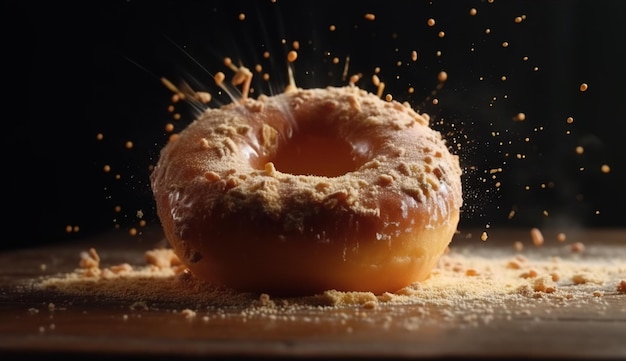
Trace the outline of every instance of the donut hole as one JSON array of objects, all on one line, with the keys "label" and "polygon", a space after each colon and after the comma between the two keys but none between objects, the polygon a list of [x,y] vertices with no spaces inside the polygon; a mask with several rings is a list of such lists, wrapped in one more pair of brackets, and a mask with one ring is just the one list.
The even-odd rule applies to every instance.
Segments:
[{"label": "donut hole", "polygon": [[298,175],[337,177],[356,170],[365,163],[364,154],[368,149],[368,145],[361,145],[357,147],[345,139],[330,136],[319,131],[302,130],[294,133],[291,137],[278,147],[275,155],[271,160],[278,171]]}]

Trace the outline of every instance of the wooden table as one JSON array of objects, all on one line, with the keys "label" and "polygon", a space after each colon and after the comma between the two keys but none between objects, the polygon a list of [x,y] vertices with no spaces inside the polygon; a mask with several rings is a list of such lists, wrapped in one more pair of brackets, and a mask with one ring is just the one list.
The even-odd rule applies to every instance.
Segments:
[{"label": "wooden table", "polygon": [[[423,303],[409,304],[382,304],[372,308],[357,304],[340,307],[311,307],[278,309],[255,313],[248,308],[206,307],[192,304],[167,306],[166,299],[158,307],[130,308],[133,300],[107,299],[99,295],[79,297],[32,287],[37,279],[75,270],[79,253],[91,247],[97,247],[102,258],[113,264],[117,262],[144,263],[144,251],[162,241],[159,231],[145,231],[141,243],[113,233],[77,242],[0,253],[0,359],[7,360],[8,356],[30,359],[58,356],[66,359],[119,357],[160,359],[227,358],[231,359],[294,358],[318,359],[329,358],[419,358],[423,359],[492,357],[518,357],[584,359],[618,359],[626,357],[626,293],[605,291],[600,302],[570,301],[567,307],[558,307],[557,302],[542,298],[525,300],[525,310],[519,309],[519,302],[476,302],[476,310],[463,309],[464,315],[452,315],[458,308]],[[453,241],[450,250],[487,258],[509,252],[513,257],[512,240],[528,240],[528,230],[492,230],[487,243],[479,240],[480,231],[460,233]],[[586,241],[585,262],[602,261],[605,256],[625,260],[621,269],[626,270],[626,230],[585,230],[571,233],[567,242]],[[527,250],[525,257],[561,252],[562,244]],[[184,317],[183,308],[198,309],[198,317]]]}]

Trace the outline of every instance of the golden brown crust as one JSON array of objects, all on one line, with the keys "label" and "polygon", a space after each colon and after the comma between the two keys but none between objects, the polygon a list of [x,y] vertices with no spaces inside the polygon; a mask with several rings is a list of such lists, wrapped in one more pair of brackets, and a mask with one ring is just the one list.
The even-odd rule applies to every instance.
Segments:
[{"label": "golden brown crust", "polygon": [[[199,277],[236,288],[287,293],[317,292],[332,288],[340,290],[391,291],[426,277],[451,240],[456,228],[462,203],[459,158],[449,152],[440,134],[429,127],[427,119],[404,104],[386,101],[353,86],[339,88],[299,89],[271,97],[262,96],[207,111],[164,147],[151,179],[158,212],[167,238],[183,262]],[[315,146],[321,156],[302,153],[300,159],[284,152],[295,140]],[[313,175],[303,174],[309,163],[315,163]],[[317,136],[324,138],[318,145]]]}]

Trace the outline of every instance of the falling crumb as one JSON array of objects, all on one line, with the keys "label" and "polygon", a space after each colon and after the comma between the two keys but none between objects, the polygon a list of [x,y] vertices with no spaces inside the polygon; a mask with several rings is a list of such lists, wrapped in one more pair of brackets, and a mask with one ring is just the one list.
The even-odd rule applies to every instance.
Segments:
[{"label": "falling crumb", "polygon": [[195,93],[195,97],[196,99],[204,104],[205,104],[209,103],[212,99],[212,97],[210,93],[201,91]]},{"label": "falling crumb", "polygon": [[520,113],[517,114],[514,118],[515,121],[523,121],[527,118],[526,117],[525,113],[520,112]]},{"label": "falling crumb", "polygon": [[242,21],[246,19],[246,15],[244,13],[240,13],[238,16],[238,20]]},{"label": "falling crumb", "polygon": [[566,234],[561,232],[557,234],[557,241],[560,242],[565,242],[567,238]]},{"label": "falling crumb", "polygon": [[534,245],[538,247],[543,245],[544,241],[544,238],[542,232],[537,228],[532,228],[530,231],[531,238]]},{"label": "falling crumb", "polygon": [[366,13],[364,16],[365,19],[369,21],[374,21],[375,19],[375,14],[371,13]]},{"label": "falling crumb", "polygon": [[580,253],[584,252],[585,248],[584,244],[581,242],[578,242],[571,244],[570,247],[571,252],[576,253]]},{"label": "falling crumb", "polygon": [[287,60],[291,63],[295,62],[298,56],[298,53],[296,51],[292,50],[288,52],[287,56]]},{"label": "falling crumb", "polygon": [[225,79],[225,74],[222,72],[217,72],[214,77],[214,80],[217,86],[221,85]]},{"label": "falling crumb", "polygon": [[433,27],[435,24],[436,23],[434,18],[430,18],[427,20],[427,24],[429,27]]},{"label": "falling crumb", "polygon": [[448,78],[448,76],[447,72],[443,71],[440,71],[438,74],[438,81],[441,83],[446,82]]},{"label": "falling crumb", "polygon": [[588,89],[588,84],[586,83],[582,83],[579,88],[580,91],[583,92],[587,91]]},{"label": "falling crumb", "polygon": [[481,240],[483,241],[487,241],[488,237],[488,235],[486,231],[485,231],[483,232],[482,232],[481,236]]},{"label": "falling crumb", "polygon": [[523,250],[524,248],[524,247],[523,243],[519,241],[515,241],[513,245],[514,249],[519,252]]},{"label": "falling crumb", "polygon": [[160,79],[163,85],[178,96],[179,92],[178,88],[170,81],[167,78],[163,77]]},{"label": "falling crumb", "polygon": [[601,167],[601,172],[605,174],[606,174],[610,173],[611,169],[609,165],[605,164],[604,163]]},{"label": "falling crumb", "polygon": [[477,13],[477,9],[475,8],[471,8],[469,12],[469,13],[471,16],[475,16]]},{"label": "falling crumb", "polygon": [[514,218],[516,214],[516,211],[515,210],[511,210],[508,215],[507,217],[509,220]]},{"label": "falling crumb", "polygon": [[372,74],[372,84],[377,87],[379,86],[381,82],[380,83],[380,79],[378,75],[374,74],[373,76]]}]

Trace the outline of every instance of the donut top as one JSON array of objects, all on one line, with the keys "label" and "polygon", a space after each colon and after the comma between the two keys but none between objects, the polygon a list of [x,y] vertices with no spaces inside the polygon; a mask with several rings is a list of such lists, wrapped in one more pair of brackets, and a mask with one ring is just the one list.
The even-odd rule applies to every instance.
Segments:
[{"label": "donut top", "polygon": [[316,215],[334,210],[342,213],[376,220],[376,238],[389,240],[403,233],[405,228],[418,226],[431,227],[452,217],[462,205],[461,170],[457,156],[450,153],[440,133],[428,127],[428,115],[420,115],[409,106],[395,101],[387,101],[354,86],[318,89],[296,89],[274,96],[263,96],[229,104],[216,109],[208,109],[162,149],[160,159],[151,177],[155,199],[169,205],[171,221],[181,226],[218,218],[225,219],[234,216],[254,222],[278,222],[285,239],[291,234],[313,233],[316,239],[324,242],[325,232],[310,221]]}]

